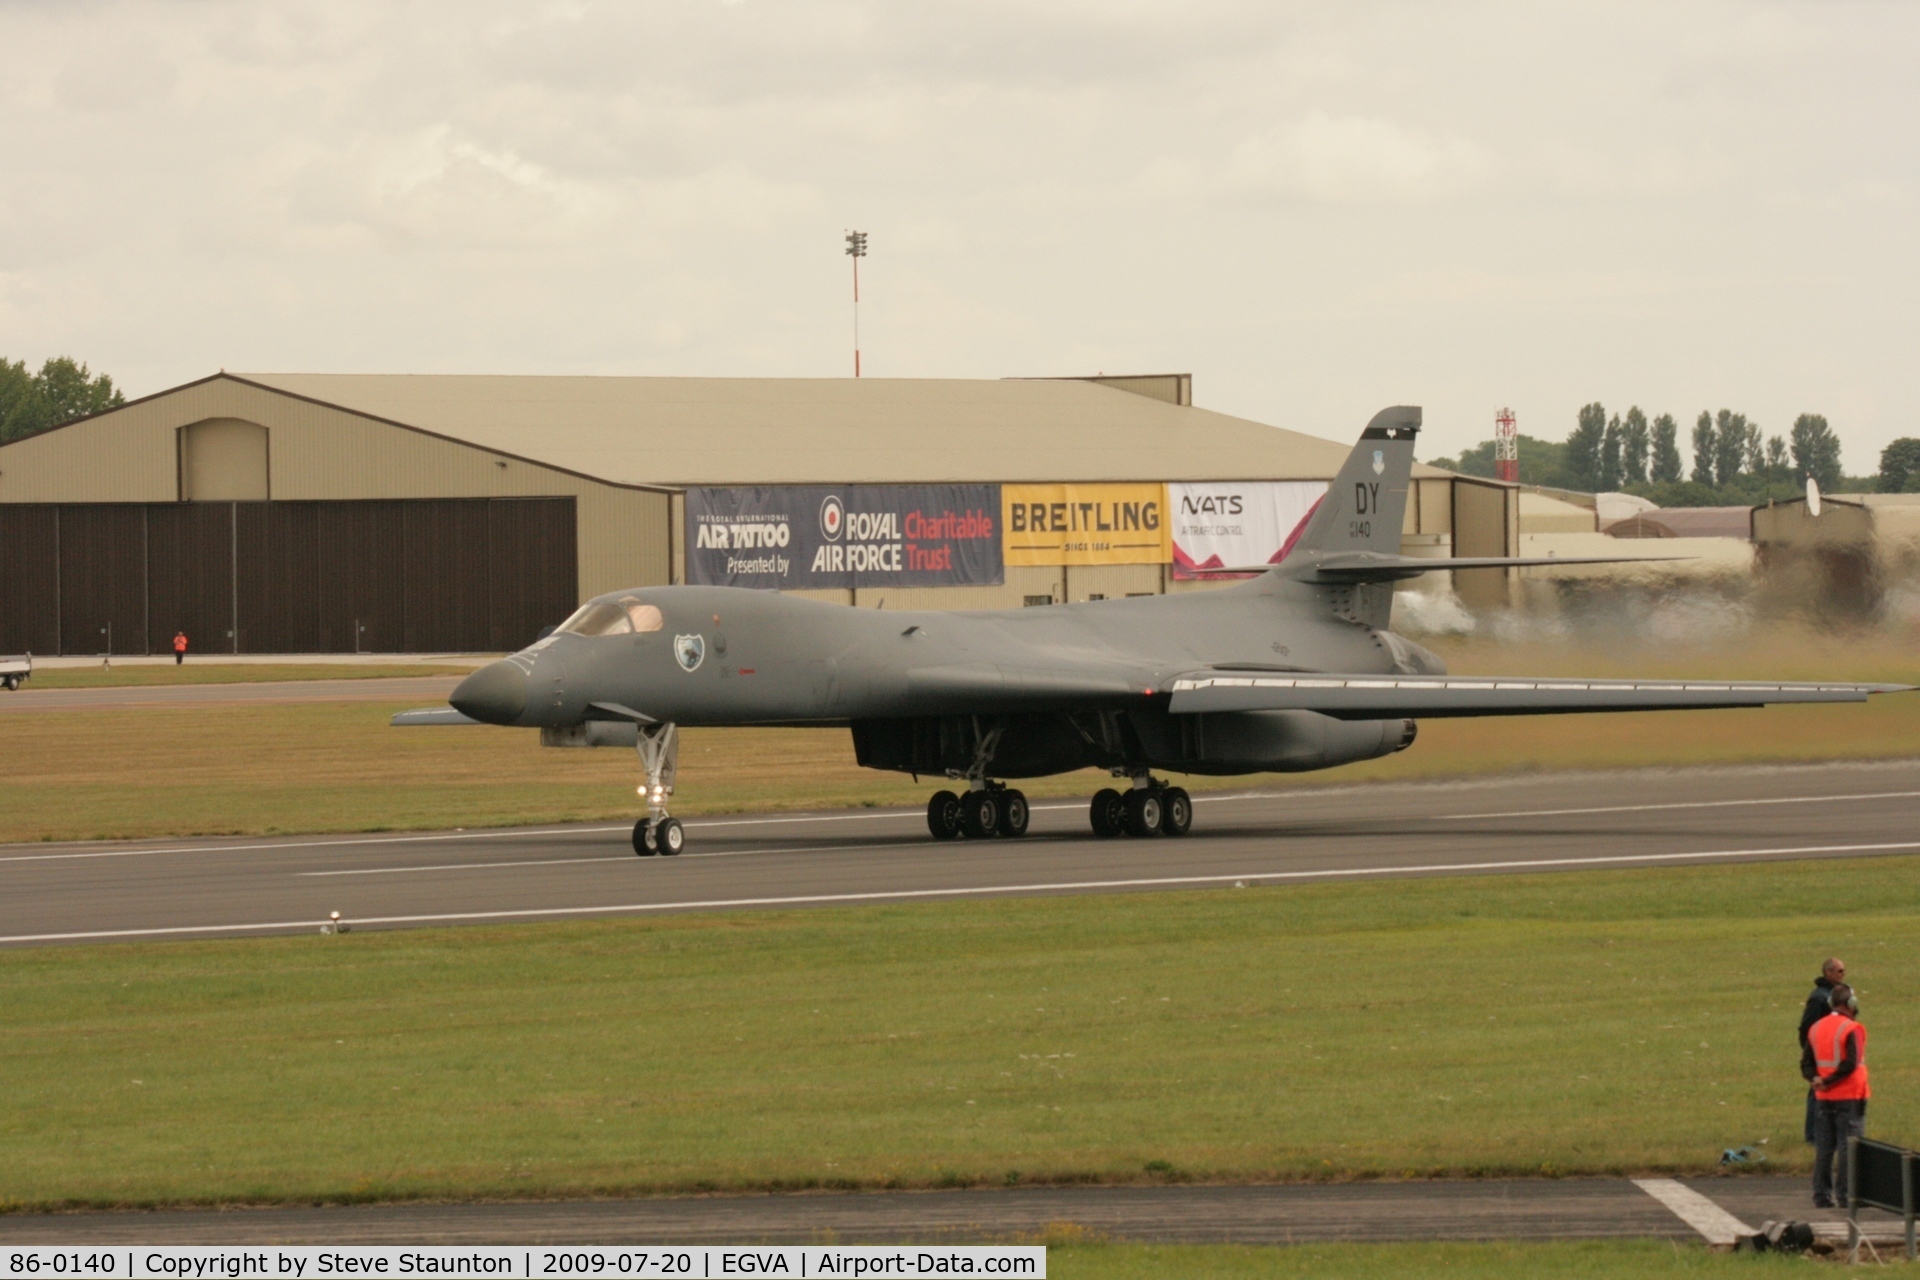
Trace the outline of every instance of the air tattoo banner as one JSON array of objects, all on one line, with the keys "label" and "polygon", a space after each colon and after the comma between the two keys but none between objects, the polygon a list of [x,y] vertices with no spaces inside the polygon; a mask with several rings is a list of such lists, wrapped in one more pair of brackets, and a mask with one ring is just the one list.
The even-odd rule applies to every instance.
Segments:
[{"label": "air tattoo banner", "polygon": [[771,486],[688,489],[685,508],[685,549],[688,583],[771,589],[795,589],[997,585],[1004,581],[1000,519],[1000,485],[937,485]]},{"label": "air tattoo banner", "polygon": [[1192,569],[1271,564],[1283,559],[1329,486],[1322,481],[1260,482],[1233,481],[1213,483],[1175,483],[1168,486],[1171,522],[1173,577],[1184,580],[1216,576],[1195,574]]},{"label": "air tattoo banner", "polygon": [[1161,484],[1126,484],[1002,485],[1002,512],[1005,564],[1020,566],[1167,564],[1170,554],[1166,487]]}]

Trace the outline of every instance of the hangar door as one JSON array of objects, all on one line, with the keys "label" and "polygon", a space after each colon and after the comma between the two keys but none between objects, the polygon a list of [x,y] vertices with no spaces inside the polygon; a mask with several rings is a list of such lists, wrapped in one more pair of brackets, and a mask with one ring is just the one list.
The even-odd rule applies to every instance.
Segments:
[{"label": "hangar door", "polygon": [[195,653],[503,651],[522,647],[577,605],[576,517],[573,497],[315,502],[193,502],[169,504],[0,505],[0,652],[88,654],[168,653],[175,630],[185,630]]}]

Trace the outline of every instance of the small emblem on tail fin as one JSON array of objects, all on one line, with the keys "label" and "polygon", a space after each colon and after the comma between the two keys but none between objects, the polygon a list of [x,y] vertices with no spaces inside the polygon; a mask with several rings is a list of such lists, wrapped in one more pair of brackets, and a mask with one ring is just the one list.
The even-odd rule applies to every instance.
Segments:
[{"label": "small emblem on tail fin", "polygon": [[1384,454],[1382,450],[1373,451],[1372,469],[1375,474],[1380,475],[1385,471]]}]

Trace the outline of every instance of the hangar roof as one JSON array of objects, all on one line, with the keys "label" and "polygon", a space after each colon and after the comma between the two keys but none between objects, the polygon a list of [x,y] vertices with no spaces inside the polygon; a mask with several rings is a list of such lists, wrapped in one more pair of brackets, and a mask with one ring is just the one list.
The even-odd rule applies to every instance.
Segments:
[{"label": "hangar roof", "polygon": [[[485,375],[235,374],[230,377],[621,485],[667,485],[848,482],[1180,480],[1332,478],[1366,423],[1357,421],[1335,441],[1078,380],[822,379]],[[1448,473],[1417,465],[1415,475],[1440,476]]]}]

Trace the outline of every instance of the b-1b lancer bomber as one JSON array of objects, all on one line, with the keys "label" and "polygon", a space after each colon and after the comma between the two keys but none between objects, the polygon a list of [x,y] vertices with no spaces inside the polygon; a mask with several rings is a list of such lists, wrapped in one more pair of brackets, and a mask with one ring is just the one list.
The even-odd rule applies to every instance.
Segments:
[{"label": "b-1b lancer bomber", "polygon": [[477,722],[539,728],[548,745],[635,746],[644,771],[647,812],[632,832],[636,854],[679,854],[686,836],[670,813],[679,726],[847,726],[861,766],[951,781],[928,802],[927,822],[935,839],[1018,837],[1028,829],[1028,801],[1010,781],[1097,767],[1126,783],[1094,794],[1088,816],[1098,836],[1184,836],[1193,820],[1190,796],[1154,771],[1217,776],[1321,769],[1396,753],[1414,743],[1418,718],[1752,706],[1791,702],[1858,702],[1897,685],[1451,677],[1435,654],[1387,629],[1395,582],[1429,571],[1570,563],[1566,558],[1404,558],[1398,548],[1421,410],[1399,406],[1378,413],[1284,557],[1255,577],[1218,590],[987,612],[909,612],[857,609],[748,589],[700,586],[647,587],[595,597],[540,641],[467,677],[449,698],[453,711],[404,712],[395,723]]}]

